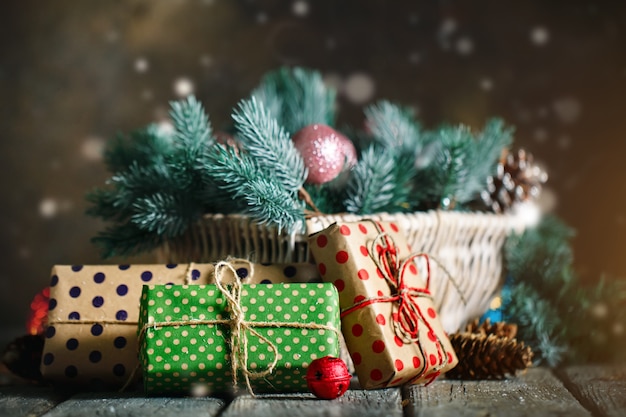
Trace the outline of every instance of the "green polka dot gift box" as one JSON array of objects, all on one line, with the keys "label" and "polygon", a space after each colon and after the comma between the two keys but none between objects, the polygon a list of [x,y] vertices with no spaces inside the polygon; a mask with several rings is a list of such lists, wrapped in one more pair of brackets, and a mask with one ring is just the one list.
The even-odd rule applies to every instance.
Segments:
[{"label": "green polka dot gift box", "polygon": [[144,386],[147,394],[167,394],[196,395],[247,389],[252,393],[271,392],[308,392],[305,376],[308,365],[315,359],[329,355],[339,356],[339,303],[336,288],[328,283],[292,283],[260,285],[256,284],[245,285],[237,283],[229,285],[152,285],[144,287],[141,302],[139,336],[141,342],[140,359],[142,365]]},{"label": "green polka dot gift box", "polygon": [[[130,374],[139,364],[137,357],[137,330],[141,292],[143,284],[206,284],[213,281],[214,264],[137,264],[133,265],[57,265],[52,268],[48,320],[41,366],[41,371],[45,379],[54,383],[75,384],[86,387],[87,382],[98,386],[122,387],[126,382]],[[239,260],[233,262],[233,269],[226,271],[224,279],[228,281],[238,280],[245,283],[299,282],[319,281],[319,275],[314,265],[301,263],[262,265]]]},{"label": "green polka dot gift box", "polygon": [[400,227],[394,222],[361,221],[357,222],[335,223],[324,230],[309,236],[309,245],[323,280],[334,284],[339,294],[343,335],[362,389],[373,389],[408,384],[428,383],[455,366],[458,360],[450,342],[442,326],[430,292],[430,280],[438,277],[430,277],[430,260],[427,254],[413,254]]}]

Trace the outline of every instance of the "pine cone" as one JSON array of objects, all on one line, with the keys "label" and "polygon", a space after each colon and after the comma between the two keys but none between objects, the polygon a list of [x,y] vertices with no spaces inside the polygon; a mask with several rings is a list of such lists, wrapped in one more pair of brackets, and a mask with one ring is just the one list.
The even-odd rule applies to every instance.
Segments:
[{"label": "pine cone", "polygon": [[25,379],[38,382],[41,378],[40,367],[44,343],[44,339],[43,335],[25,335],[17,338],[7,345],[1,356],[2,363],[14,374]]},{"label": "pine cone", "polygon": [[499,322],[492,324],[488,318],[483,323],[479,325],[479,319],[475,319],[474,321],[469,323],[466,327],[466,332],[470,333],[474,333],[484,335],[495,335],[499,337],[506,337],[512,339],[516,337],[518,328],[517,324],[513,323]]},{"label": "pine cone", "polygon": [[547,181],[547,174],[539,167],[535,165],[531,154],[520,148],[516,153],[505,151],[497,166],[497,173],[487,179],[487,189],[480,194],[483,201],[490,209],[499,214],[507,212],[517,203],[537,198],[541,190],[542,184]]},{"label": "pine cone", "polygon": [[477,320],[468,325],[465,332],[457,333],[450,336],[450,340],[459,360],[457,366],[446,373],[447,377],[454,379],[502,379],[509,375],[515,375],[517,371],[522,371],[532,365],[532,350],[522,342],[518,342],[514,337],[517,332],[517,325],[501,322],[491,324],[488,320],[479,325]]}]

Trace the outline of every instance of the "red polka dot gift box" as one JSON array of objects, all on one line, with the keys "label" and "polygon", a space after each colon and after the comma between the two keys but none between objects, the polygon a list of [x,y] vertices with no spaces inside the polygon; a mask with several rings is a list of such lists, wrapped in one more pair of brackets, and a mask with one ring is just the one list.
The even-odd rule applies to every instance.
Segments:
[{"label": "red polka dot gift box", "polygon": [[188,286],[184,285],[158,285],[144,286],[142,298],[139,329],[140,351],[144,385],[147,394],[156,395],[163,394],[204,395],[216,392],[229,393],[239,389],[247,389],[251,394],[263,392],[304,392],[308,391],[306,376],[308,366],[314,360],[328,355],[336,357],[339,353],[340,318],[337,290],[329,283],[242,284],[238,282],[228,285],[217,280],[215,285]]},{"label": "red polka dot gift box", "polygon": [[[58,383],[119,387],[126,383],[131,372],[138,366],[137,351],[137,331],[142,285],[163,284],[206,284],[213,281],[214,264],[202,264],[105,265],[54,266],[51,275],[48,320],[41,366],[42,375],[46,380]],[[306,264],[284,264],[262,265],[239,260],[233,263],[233,269],[228,271],[225,277],[226,281],[236,280],[245,283],[299,282],[319,281],[319,275],[314,265]]]},{"label": "red polka dot gift box", "polygon": [[324,230],[309,236],[309,246],[323,280],[334,284],[339,294],[341,313],[342,332],[362,389],[374,389],[409,384],[428,383],[455,366],[458,360],[449,340],[443,329],[429,289],[431,277],[428,256],[424,254],[412,254],[403,232],[395,222],[376,222],[367,220],[359,222],[335,223]]}]

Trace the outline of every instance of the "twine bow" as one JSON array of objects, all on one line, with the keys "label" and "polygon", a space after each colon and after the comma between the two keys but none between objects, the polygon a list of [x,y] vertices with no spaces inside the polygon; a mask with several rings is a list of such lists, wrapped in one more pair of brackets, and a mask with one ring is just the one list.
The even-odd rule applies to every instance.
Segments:
[{"label": "twine bow", "polygon": [[[430,324],[423,315],[416,299],[421,296],[430,296],[430,263],[428,255],[421,253],[413,254],[401,261],[398,256],[397,247],[390,236],[385,233],[379,233],[377,237],[370,243],[369,254],[386,281],[391,291],[391,295],[386,298],[387,302],[397,303],[397,315],[392,318],[397,335],[406,342],[416,342],[419,337],[419,324],[421,320],[432,332]],[[405,278],[407,268],[415,267],[415,261],[418,257],[426,259],[427,275],[424,288],[414,287],[408,285]]]},{"label": "twine bow", "polygon": [[[278,359],[278,351],[276,345],[266,337],[261,334],[252,327],[250,322],[245,320],[245,314],[241,305],[241,293],[243,286],[237,278],[231,286],[224,286],[222,282],[223,271],[225,268],[231,270],[236,277],[237,275],[235,270],[229,262],[221,261],[215,267],[215,283],[226,299],[230,313],[230,319],[228,322],[231,328],[230,336],[231,354],[231,369],[234,386],[237,386],[237,379],[238,371],[241,370],[249,393],[254,396],[250,381],[251,378],[255,379],[265,377],[273,372],[276,366]],[[273,359],[266,369],[261,371],[251,371],[248,367],[248,332],[267,344],[273,355]],[[266,327],[278,327],[273,323],[262,322],[264,323],[252,323],[254,326],[267,325]]]}]

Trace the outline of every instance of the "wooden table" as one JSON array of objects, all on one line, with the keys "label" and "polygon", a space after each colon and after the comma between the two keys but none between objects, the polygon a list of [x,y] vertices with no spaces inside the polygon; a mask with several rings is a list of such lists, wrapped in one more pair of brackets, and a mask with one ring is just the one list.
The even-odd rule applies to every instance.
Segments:
[{"label": "wooden table", "polygon": [[251,396],[243,395],[231,399],[206,397],[194,398],[144,397],[141,392],[64,394],[47,387],[10,383],[0,388],[0,416],[43,416],[47,417],[98,416],[124,417],[145,416],[207,417],[264,416],[278,417],[285,416],[305,417],[310,416],[505,416],[626,416],[626,365],[605,366],[577,366],[560,369],[534,368],[520,376],[501,381],[457,381],[441,379],[427,387],[417,386],[368,391],[352,388],[342,397],[335,400],[318,400],[312,394]]}]

